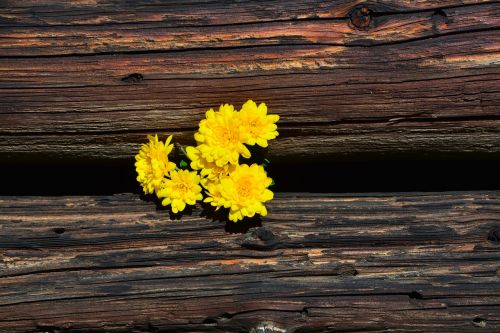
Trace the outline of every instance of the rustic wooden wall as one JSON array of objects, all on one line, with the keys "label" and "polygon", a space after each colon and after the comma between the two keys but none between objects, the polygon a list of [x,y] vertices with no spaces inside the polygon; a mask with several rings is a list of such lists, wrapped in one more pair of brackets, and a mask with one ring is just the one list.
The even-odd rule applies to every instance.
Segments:
[{"label": "rustic wooden wall", "polygon": [[[141,201],[136,195],[100,197],[0,197],[0,332],[250,332],[254,333],[345,332],[500,332],[500,192],[494,192],[379,195],[334,195],[280,194],[269,206],[270,215],[261,222],[246,224],[222,223],[198,209],[178,220],[170,221],[168,211],[154,209],[154,203]],[[243,226],[252,227],[247,234],[238,234]]]},{"label": "rustic wooden wall", "polygon": [[3,161],[89,159],[106,160],[130,158],[148,132],[175,133],[183,143],[191,143],[193,131],[206,110],[224,101],[239,105],[248,98],[267,102],[271,111],[281,115],[281,135],[269,152],[276,160],[360,157],[364,155],[377,156],[500,157],[500,33],[500,4],[496,1],[447,0],[443,1],[386,0],[382,1],[185,1],[181,3],[165,1],[103,1],[5,0],[0,2],[0,156]]},{"label": "rustic wooden wall", "polygon": [[[148,133],[175,134],[180,143],[192,143],[192,134],[205,111],[225,101],[238,106],[248,98],[266,102],[280,117],[280,137],[270,146],[270,158],[283,164],[321,160],[407,158],[500,159],[500,1],[474,0],[288,1],[4,0],[0,2],[0,165],[26,163],[29,168],[0,167],[12,187],[30,187],[67,183],[53,171],[54,179],[31,182],[32,168],[54,162],[63,171],[67,162],[76,162],[81,169],[88,163],[126,167]],[[349,332],[368,330],[372,332],[500,332],[500,192],[472,192],[360,194],[354,195],[277,193],[265,219],[236,224],[226,223],[199,207],[179,218],[136,195],[47,197],[0,197],[0,332],[114,332],[240,332],[263,333]]]}]

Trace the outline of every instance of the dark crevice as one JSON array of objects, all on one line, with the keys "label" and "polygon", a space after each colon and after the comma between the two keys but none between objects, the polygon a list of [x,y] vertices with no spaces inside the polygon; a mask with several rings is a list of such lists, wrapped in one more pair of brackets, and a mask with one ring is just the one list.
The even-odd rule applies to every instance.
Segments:
[{"label": "dark crevice", "polygon": [[409,293],[408,296],[411,299],[421,300],[424,299],[423,295],[420,293],[416,291],[413,291]]},{"label": "dark crevice", "polygon": [[[411,10],[392,10],[385,8],[383,10],[379,10],[376,3],[371,4],[370,2],[367,2],[367,6],[373,10],[373,16],[378,17],[394,15],[422,14],[428,13],[432,13],[438,11],[455,10],[470,7],[489,7],[493,5],[497,5],[499,1],[490,1],[492,2],[476,3],[466,3],[455,6],[438,6],[430,8],[417,9]],[[440,4],[437,0],[436,4]]]},{"label": "dark crevice", "polygon": [[[151,28],[171,29],[208,28],[218,28],[242,26],[261,25],[277,23],[294,23],[304,21],[343,21],[350,18],[348,17],[320,17],[312,15],[310,17],[296,18],[270,19],[268,20],[225,23],[195,24],[165,25],[166,21],[139,21],[117,22],[104,22],[96,24],[88,24],[76,23],[62,24],[40,25],[0,25],[0,28],[30,28],[34,29],[55,28],[68,28],[79,27],[86,28],[122,26],[157,25],[157,26]],[[137,27],[143,29],[148,27]]]},{"label": "dark crevice", "polygon": [[[145,292],[126,293],[117,295],[115,294],[108,294],[94,295],[82,296],[64,297],[56,298],[58,297],[44,299],[34,300],[30,300],[7,303],[0,304],[0,308],[11,306],[24,304],[47,303],[61,301],[68,301],[89,300],[96,299],[107,299],[120,297],[121,298],[137,299],[138,298],[144,299],[153,298],[157,298],[159,293],[158,291],[143,291]],[[221,297],[218,295],[211,295],[209,296],[197,296],[187,297],[188,298],[197,299],[195,298],[217,297]],[[186,299],[186,297],[181,297],[177,298],[172,297],[172,300],[179,299]]]},{"label": "dark crevice", "polygon": [[0,132],[0,135],[7,136],[71,136],[96,135],[100,136],[102,135],[131,134],[144,134],[145,136],[148,134],[164,132],[178,133],[179,132],[192,132],[196,131],[199,127],[178,127],[174,128],[167,128],[145,129],[126,129],[122,130],[100,131],[62,131],[40,132],[19,132],[15,133],[9,132]]},{"label": "dark crevice", "polygon": [[52,229],[54,233],[59,234],[59,235],[64,233],[66,231],[65,228],[60,227]]},{"label": "dark crevice", "polygon": [[[467,304],[448,304],[447,306],[450,308],[473,308],[480,307],[478,308],[485,307],[487,308],[492,307],[499,307],[500,305],[500,303],[496,302],[491,302],[493,303],[473,304],[475,305]],[[479,294],[481,295],[469,295],[472,296],[480,298],[485,296],[483,295],[485,294]]]},{"label": "dark crevice", "polygon": [[[448,160],[428,158],[423,160],[421,154],[416,152],[414,158],[400,159],[390,159],[375,154],[372,158],[364,160],[324,160],[306,161],[298,159],[293,165],[272,161],[267,170],[276,183],[270,188],[276,192],[319,192],[323,193],[411,192],[434,191],[485,190],[498,190],[500,186],[500,178],[497,173],[500,168],[500,159],[452,159]],[[135,193],[140,196],[141,189],[137,182],[133,158],[116,160],[114,165],[102,165],[100,160],[92,162],[78,159],[71,164],[37,164],[29,165],[29,161],[22,165],[0,166],[1,182],[0,195],[108,195],[118,193]],[[247,231],[241,224],[227,223],[226,228],[227,232],[242,233]],[[494,242],[498,235],[495,231],[483,236]],[[245,225],[255,227],[261,226],[257,219],[254,224]]]},{"label": "dark crevice", "polygon": [[487,326],[486,320],[480,317],[475,317],[472,321],[472,322],[474,326],[483,328]]},{"label": "dark crevice", "polygon": [[[62,302],[67,301],[90,300],[119,298],[122,299],[157,299],[161,293],[157,291],[145,291],[143,292],[139,292],[120,294],[119,295],[111,294],[80,296],[40,299],[22,301],[0,304],[0,308],[24,304],[48,303],[62,301]],[[296,295],[284,296],[283,298],[293,297],[300,298],[346,297],[344,296],[353,297],[382,296],[402,296],[405,294],[397,293],[368,293],[341,294],[331,295],[332,294],[310,295]],[[233,313],[223,313],[222,315],[215,317],[209,317],[219,322],[228,320],[238,315],[264,311],[272,311],[296,313],[297,312],[301,313],[301,310],[283,310],[262,308],[257,310],[250,310]],[[222,296],[215,294],[213,295],[208,295],[176,297],[171,297],[170,300],[179,300],[205,298],[213,297],[214,298],[218,298]],[[244,295],[248,296],[253,295],[262,295],[262,291],[258,291],[254,292],[233,293],[232,296]]]},{"label": "dark crevice", "polygon": [[314,43],[316,44],[306,43],[292,43],[288,44],[287,43],[274,45],[270,44],[243,45],[237,46],[215,47],[190,47],[178,49],[166,49],[144,50],[120,51],[85,53],[74,53],[51,55],[32,55],[0,56],[1,59],[48,58],[59,58],[82,57],[106,56],[129,55],[147,55],[151,54],[174,53],[196,52],[215,51],[227,51],[243,49],[262,48],[289,47],[312,46],[336,46],[332,44]]},{"label": "dark crevice", "polygon": [[203,320],[202,324],[207,325],[217,325],[218,323],[217,318],[215,317],[209,317],[204,320]]},{"label": "dark crevice", "polygon": [[[40,274],[61,273],[84,271],[114,270],[124,270],[138,268],[167,267],[170,265],[160,265],[156,264],[150,265],[145,263],[141,265],[124,264],[124,265],[97,266],[77,267],[69,267],[53,269],[49,269],[26,272],[22,272],[9,274],[0,275],[0,278],[8,278],[24,276],[36,275]],[[232,275],[236,275],[255,274],[255,272],[236,271],[233,273],[226,272],[222,273],[200,274],[196,274],[172,276],[163,277],[128,280],[118,280],[114,282],[135,282],[140,281],[163,280],[170,280],[181,279],[189,277],[194,278],[200,278],[223,275],[225,276]],[[274,272],[273,270],[265,271],[263,270],[258,273],[267,273]]]},{"label": "dark crevice", "polygon": [[[500,30],[500,28],[494,27],[484,28],[474,29],[463,31],[454,31],[443,33],[437,33],[429,35],[401,40],[392,41],[384,42],[374,42],[370,40],[365,40],[365,43],[353,42],[353,43],[337,45],[330,45],[333,46],[358,47],[375,47],[384,46],[397,45],[416,42],[435,39],[443,37],[453,36],[463,34],[468,34]],[[318,45],[317,43],[313,45]]]},{"label": "dark crevice", "polygon": [[[334,295],[326,293],[316,294],[311,293],[306,295],[294,295],[289,297],[300,298],[314,298],[337,297],[358,297],[375,296],[373,297],[382,296],[398,296],[405,297],[409,295],[410,294],[398,292],[373,292],[359,293],[361,292],[353,293],[343,293],[339,292],[341,293],[335,293]],[[429,297],[428,300],[434,299],[434,297]],[[283,296],[283,298],[287,298],[287,296]]]},{"label": "dark crevice", "polygon": [[128,76],[122,78],[121,81],[128,83],[136,83],[140,82],[144,80],[144,76],[142,74],[138,73],[133,73],[129,75],[126,75]]},{"label": "dark crevice", "polygon": [[[153,281],[166,280],[170,280],[188,278],[203,278],[208,277],[219,276],[227,278],[227,277],[235,275],[239,276],[250,275],[256,275],[255,271],[239,271],[229,272],[225,271],[227,272],[200,274],[195,274],[176,276],[170,276],[172,277],[167,276],[150,278],[132,279],[126,279],[114,280],[110,282],[104,282],[100,281],[93,283],[88,284],[100,284],[98,285],[109,283],[123,283]],[[259,274],[275,273],[275,269],[269,269],[267,270],[259,270]],[[218,290],[234,290],[234,288],[221,288]],[[240,258],[245,258],[245,256],[240,256]],[[35,271],[33,274],[37,274]],[[254,283],[260,283],[259,281]]]}]

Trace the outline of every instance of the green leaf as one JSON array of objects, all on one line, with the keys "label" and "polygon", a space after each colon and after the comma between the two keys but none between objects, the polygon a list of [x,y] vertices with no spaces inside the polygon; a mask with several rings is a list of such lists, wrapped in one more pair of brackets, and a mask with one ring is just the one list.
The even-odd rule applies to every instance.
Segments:
[{"label": "green leaf", "polygon": [[186,169],[188,167],[188,163],[184,160],[181,160],[179,164],[180,168],[182,169]]},{"label": "green leaf", "polygon": [[271,186],[275,185],[275,181],[273,179],[272,182],[270,185]]},{"label": "green leaf", "polygon": [[265,159],[263,159],[262,165],[265,167],[269,166],[270,162],[267,158]]}]

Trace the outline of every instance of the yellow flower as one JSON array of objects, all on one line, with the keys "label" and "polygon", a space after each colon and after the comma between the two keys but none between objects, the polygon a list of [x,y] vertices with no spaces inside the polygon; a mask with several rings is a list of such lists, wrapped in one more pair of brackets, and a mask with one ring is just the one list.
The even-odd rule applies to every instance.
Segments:
[{"label": "yellow flower", "polygon": [[254,145],[256,144],[262,147],[268,147],[268,142],[266,141],[276,138],[278,135],[276,122],[280,119],[278,115],[267,115],[267,107],[265,103],[260,103],[258,106],[253,100],[248,100],[242,107],[240,114],[241,126],[244,133],[248,135],[248,139],[246,143],[250,145]]},{"label": "yellow flower", "polygon": [[236,222],[243,219],[245,216],[252,217],[256,214],[267,216],[267,209],[263,204],[273,198],[273,193],[267,188],[272,184],[272,179],[268,177],[263,167],[256,164],[250,165],[239,165],[227,176],[222,178],[219,184],[209,187],[209,197],[205,199],[205,202],[209,202],[218,208],[222,207],[230,208],[229,215],[230,220]]},{"label": "yellow flower", "polygon": [[175,168],[175,164],[169,161],[168,156],[173,148],[173,144],[169,144],[173,136],[169,136],[165,142],[159,141],[157,135],[153,136],[148,135],[149,143],[143,144],[139,152],[135,157],[136,161],[135,163],[136,169],[138,175],[137,179],[142,187],[145,194],[149,194],[158,191],[165,176],[167,176],[169,172]]},{"label": "yellow flower", "polygon": [[195,134],[195,138],[198,143],[198,149],[203,157],[207,162],[214,163],[218,166],[221,167],[229,163],[234,164],[238,164],[239,154],[246,158],[250,158],[250,152],[244,144],[248,139],[246,135],[241,130],[239,113],[235,111],[233,105],[225,104],[220,106],[218,113],[211,109],[206,112],[206,119],[200,120],[199,131]]},{"label": "yellow flower", "polygon": [[222,207],[230,208],[231,203],[223,197],[221,191],[220,182],[218,181],[208,181],[208,179],[204,186],[207,190],[207,198],[205,198],[204,202],[207,202],[216,207],[216,211],[217,210]]},{"label": "yellow flower", "polygon": [[226,164],[222,166],[218,166],[215,162],[208,162],[201,154],[200,150],[196,147],[190,146],[186,148],[186,152],[187,156],[191,161],[190,165],[193,170],[200,170],[200,174],[202,177],[201,183],[205,188],[208,181],[216,181],[218,182],[221,177],[226,175],[236,168],[234,164]]},{"label": "yellow flower", "polygon": [[162,184],[162,187],[157,194],[159,198],[166,198],[162,201],[162,205],[166,206],[171,204],[173,213],[177,213],[183,211],[185,208],[186,204],[191,205],[195,205],[196,201],[201,200],[202,198],[200,182],[200,176],[195,171],[181,170],[177,171],[175,170],[170,172],[170,179],[165,179]]}]

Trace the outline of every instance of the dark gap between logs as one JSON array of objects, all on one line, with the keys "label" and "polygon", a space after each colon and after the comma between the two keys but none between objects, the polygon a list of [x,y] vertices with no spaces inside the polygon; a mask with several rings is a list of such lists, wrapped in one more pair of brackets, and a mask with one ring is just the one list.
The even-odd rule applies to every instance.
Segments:
[{"label": "dark gap between logs", "polygon": [[[268,167],[269,174],[277,183],[271,188],[277,192],[318,192],[323,193],[372,192],[443,191],[478,190],[492,190],[500,188],[500,178],[497,173],[500,168],[500,160],[403,160],[395,161],[385,160],[383,161],[348,161],[299,163],[294,165],[273,163]],[[0,195],[106,195],[120,193],[140,193],[141,189],[137,183],[133,161],[127,160],[116,164],[104,166],[91,164],[87,165],[16,165],[0,166],[1,180]]]}]

